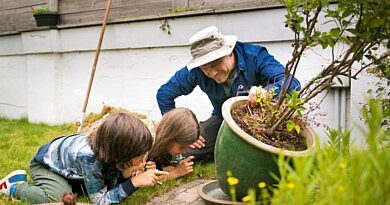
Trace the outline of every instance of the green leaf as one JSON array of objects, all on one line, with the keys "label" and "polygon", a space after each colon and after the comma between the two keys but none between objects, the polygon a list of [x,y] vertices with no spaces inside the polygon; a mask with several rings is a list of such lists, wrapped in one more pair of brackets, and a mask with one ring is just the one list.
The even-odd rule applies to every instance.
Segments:
[{"label": "green leaf", "polygon": [[327,38],[327,42],[329,46],[333,48],[335,44],[332,38]]},{"label": "green leaf", "polygon": [[330,33],[332,36],[337,37],[338,36],[340,32],[340,28],[332,28],[330,31]]},{"label": "green leaf", "polygon": [[320,41],[320,43],[322,47],[322,49],[326,49],[328,45],[328,43],[324,41]]},{"label": "green leaf", "polygon": [[294,128],[299,135],[300,133],[300,126],[299,125],[295,125]]},{"label": "green leaf", "polygon": [[343,27],[347,27],[350,23],[349,21],[343,20],[342,21],[342,25]]},{"label": "green leaf", "polygon": [[286,7],[291,7],[292,5],[293,0],[288,0],[284,1],[286,2]]},{"label": "green leaf", "polygon": [[343,81],[338,77],[336,77],[336,78],[341,85],[343,85]]},{"label": "green leaf", "polygon": [[372,35],[373,34],[369,31],[367,31],[365,32],[360,34],[360,37],[367,41],[371,39],[370,38]]},{"label": "green leaf", "polygon": [[356,29],[345,29],[352,34],[357,35],[358,33]]},{"label": "green leaf", "polygon": [[304,18],[302,17],[297,17],[296,19],[298,23],[302,23],[304,20]]},{"label": "green leaf", "polygon": [[341,36],[339,38],[340,41],[346,43],[350,43],[350,40],[348,38]]},{"label": "green leaf", "polygon": [[287,131],[291,132],[293,130],[294,126],[290,124],[288,124],[286,125]]},{"label": "green leaf", "polygon": [[349,9],[347,9],[343,12],[342,17],[344,18],[349,16],[354,13],[353,12],[353,11]]},{"label": "green leaf", "polygon": [[293,89],[291,93],[293,98],[298,98],[298,91],[294,90]]},{"label": "green leaf", "polygon": [[291,100],[291,95],[287,93],[286,94],[286,100],[287,102]]},{"label": "green leaf", "polygon": [[321,6],[323,7],[327,7],[329,4],[329,0],[321,0]]},{"label": "green leaf", "polygon": [[295,127],[295,123],[291,120],[288,120],[286,125],[287,131],[291,132],[294,128]]}]

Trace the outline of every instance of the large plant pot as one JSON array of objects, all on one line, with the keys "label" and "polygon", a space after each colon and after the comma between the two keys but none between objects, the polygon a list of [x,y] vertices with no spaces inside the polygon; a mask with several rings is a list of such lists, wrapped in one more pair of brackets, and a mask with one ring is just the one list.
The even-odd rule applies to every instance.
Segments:
[{"label": "large plant pot", "polygon": [[59,15],[57,14],[36,14],[34,15],[33,15],[36,21],[37,26],[54,26],[58,24],[59,22]]},{"label": "large plant pot", "polygon": [[316,147],[315,136],[311,128],[305,128],[300,131],[307,138],[308,149],[303,151],[292,151],[284,150],[268,145],[257,140],[249,135],[239,128],[232,118],[231,113],[231,109],[247,101],[247,96],[229,98],[222,106],[222,113],[224,120],[219,131],[216,142],[215,153],[215,159],[217,178],[220,188],[229,196],[229,185],[227,182],[227,171],[231,171],[233,176],[239,179],[239,183],[235,186],[237,199],[240,200],[247,195],[248,188],[255,188],[258,195],[260,192],[257,184],[264,181],[268,186],[278,183],[271,175],[272,173],[278,176],[279,174],[276,160],[280,152],[283,152],[286,157],[298,157],[307,155],[313,153]]}]

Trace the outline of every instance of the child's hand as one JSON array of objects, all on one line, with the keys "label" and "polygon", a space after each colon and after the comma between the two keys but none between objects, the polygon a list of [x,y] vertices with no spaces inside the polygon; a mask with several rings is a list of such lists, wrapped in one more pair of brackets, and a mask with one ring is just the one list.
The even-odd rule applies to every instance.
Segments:
[{"label": "child's hand", "polygon": [[192,172],[193,170],[194,162],[192,161],[194,158],[194,156],[190,156],[180,161],[179,164],[177,164],[175,168],[171,173],[172,178],[177,178],[188,174]]},{"label": "child's hand", "polygon": [[149,170],[145,172],[131,178],[131,180],[134,186],[135,187],[140,188],[138,187],[143,187],[154,186],[159,180],[159,176],[164,175],[168,175],[169,173],[164,171],[154,170]]},{"label": "child's hand", "polygon": [[156,165],[154,161],[149,161],[145,163],[147,164],[145,166],[146,170],[153,170],[157,169]]}]

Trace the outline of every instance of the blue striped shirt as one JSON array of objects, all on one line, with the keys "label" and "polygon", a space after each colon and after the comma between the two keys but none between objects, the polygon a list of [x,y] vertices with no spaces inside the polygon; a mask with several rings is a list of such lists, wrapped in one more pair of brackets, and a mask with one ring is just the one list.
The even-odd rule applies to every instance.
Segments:
[{"label": "blue striped shirt", "polygon": [[91,200],[95,204],[103,204],[120,203],[125,198],[133,193],[136,189],[129,178],[121,182],[121,172],[114,167],[116,166],[110,166],[99,161],[93,152],[87,140],[88,136],[83,134],[74,134],[76,135],[62,136],[55,139],[40,148],[34,158],[34,160],[42,164],[51,170],[59,174],[68,179],[79,180],[84,182],[86,189]]}]

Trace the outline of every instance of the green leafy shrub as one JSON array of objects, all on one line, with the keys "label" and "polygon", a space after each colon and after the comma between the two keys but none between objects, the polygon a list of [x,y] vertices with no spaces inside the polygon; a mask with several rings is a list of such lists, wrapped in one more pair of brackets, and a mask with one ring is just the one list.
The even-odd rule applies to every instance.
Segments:
[{"label": "green leafy shrub", "polygon": [[31,6],[29,8],[30,10],[28,11],[34,15],[45,14],[57,14],[57,12],[44,7],[39,7],[35,8]]},{"label": "green leafy shrub", "polygon": [[[388,18],[390,14],[390,5],[388,0],[340,0],[336,2],[329,0],[279,0],[286,8],[285,27],[290,29],[294,35],[292,55],[285,66],[285,76],[278,95],[275,100],[265,103],[255,99],[255,108],[259,107],[268,112],[258,112],[258,116],[253,113],[256,113],[247,106],[242,109],[248,117],[239,118],[247,128],[239,126],[244,130],[251,130],[259,128],[253,132],[259,133],[264,142],[273,146],[280,147],[273,144],[281,144],[284,149],[292,149],[288,146],[284,146],[281,141],[292,136],[298,135],[303,125],[307,125],[306,113],[302,112],[302,107],[308,107],[312,99],[329,89],[338,82],[342,84],[342,78],[347,78],[348,80],[357,79],[362,72],[372,68],[379,70],[383,75],[388,76],[390,52],[381,50],[390,48],[390,24]],[[315,76],[306,82],[297,93],[288,94],[287,90],[292,84],[291,79],[299,72],[300,64],[303,60],[306,52],[317,47],[322,49],[329,56],[328,65],[323,67]],[[360,68],[352,70],[352,66],[360,62]],[[297,150],[295,145],[292,150]],[[258,96],[262,92],[256,92]],[[234,120],[238,124],[239,120]]]},{"label": "green leafy shrub", "polygon": [[[242,200],[252,204],[338,204],[342,205],[347,204],[390,204],[390,181],[388,177],[388,170],[390,170],[390,137],[383,126],[383,122],[384,115],[380,99],[369,99],[365,110],[363,110],[363,115],[368,129],[360,129],[364,134],[367,143],[367,147],[363,148],[351,148],[349,144],[350,132],[342,132],[341,129],[337,130],[333,130],[329,132],[329,143],[315,154],[310,156],[288,159],[281,154],[278,159],[278,163],[280,174],[279,183],[274,187],[269,187],[264,183],[259,183],[262,193],[253,193],[254,190],[250,190],[249,194]],[[268,194],[270,192],[274,194]]]}]

